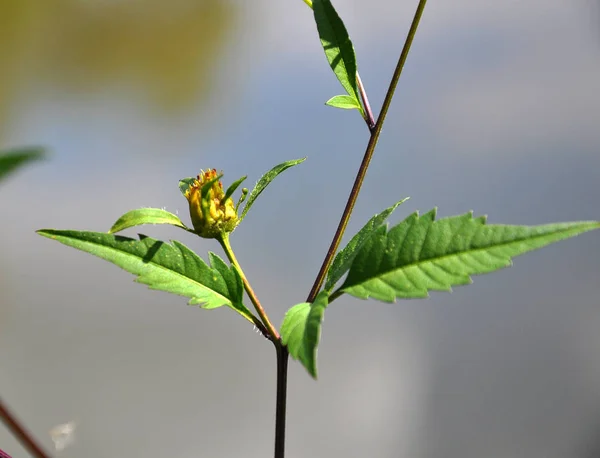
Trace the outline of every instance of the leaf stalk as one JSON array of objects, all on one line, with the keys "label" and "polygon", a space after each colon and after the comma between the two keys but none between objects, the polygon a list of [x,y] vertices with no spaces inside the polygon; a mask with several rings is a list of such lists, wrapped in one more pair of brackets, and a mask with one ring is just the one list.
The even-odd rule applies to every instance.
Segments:
[{"label": "leaf stalk", "polygon": [[367,94],[359,74],[357,70],[356,76],[358,88],[363,105],[364,109],[364,118],[371,133],[374,131],[375,126],[375,122],[372,110],[371,109]]}]

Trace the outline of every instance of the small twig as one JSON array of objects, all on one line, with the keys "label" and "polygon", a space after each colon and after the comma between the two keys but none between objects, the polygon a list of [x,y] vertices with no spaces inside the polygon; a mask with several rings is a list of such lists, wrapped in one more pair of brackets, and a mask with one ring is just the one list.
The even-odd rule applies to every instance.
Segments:
[{"label": "small twig", "polygon": [[4,404],[0,397],[0,417],[8,429],[27,451],[35,458],[50,458],[50,455],[45,452],[33,437],[9,410]]}]

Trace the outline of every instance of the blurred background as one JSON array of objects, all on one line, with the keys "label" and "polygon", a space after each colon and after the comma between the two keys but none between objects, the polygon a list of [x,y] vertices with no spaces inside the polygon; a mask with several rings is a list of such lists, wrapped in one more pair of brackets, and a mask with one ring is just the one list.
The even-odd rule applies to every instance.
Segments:
[{"label": "blurred background", "polygon": [[[369,135],[360,115],[323,106],[342,90],[326,63],[309,9],[302,1],[136,0],[0,0],[0,148],[39,144],[50,148],[50,158],[20,170],[0,186],[0,395],[49,450],[51,427],[71,420],[77,423],[75,444],[60,454],[73,458],[156,457],[272,457],[274,422],[275,352],[246,322],[225,308],[207,311],[185,305],[187,300],[132,283],[133,277],[108,263],[36,235],[36,228],[67,228],[106,231],[123,212],[145,206],[164,207],[190,221],[177,181],[210,166],[224,171],[226,184],[247,173],[250,184],[277,162],[307,156],[309,160],[275,180],[231,239],[240,261],[275,323],[280,323],[287,308],[305,299],[334,231]],[[534,458],[592,458],[600,455],[600,233],[590,233],[517,259],[514,267],[428,299],[385,304],[342,297],[327,310],[319,354],[320,381],[314,382],[295,361],[290,367],[287,448],[289,457]],[[597,2],[552,0],[490,2],[461,0],[431,3],[426,10],[348,233],[352,235],[371,215],[410,195],[391,220],[394,224],[413,211],[439,206],[440,217],[463,213],[489,214],[490,223],[531,224],[600,218],[600,9]],[[335,1],[354,41],[360,71],[375,111],[379,109],[417,1]],[[178,239],[205,256],[218,245],[172,228],[149,226],[136,231],[161,239]],[[0,447],[16,458],[28,456],[2,426]]]}]

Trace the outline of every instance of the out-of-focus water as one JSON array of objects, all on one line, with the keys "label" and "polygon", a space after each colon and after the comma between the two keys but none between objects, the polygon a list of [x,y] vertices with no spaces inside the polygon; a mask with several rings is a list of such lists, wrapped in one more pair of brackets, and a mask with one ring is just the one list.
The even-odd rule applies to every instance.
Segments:
[{"label": "out-of-focus water", "polygon": [[[149,290],[110,264],[37,236],[33,231],[44,227],[107,230],[121,213],[144,206],[165,207],[187,219],[187,205],[177,189],[178,180],[209,166],[224,170],[226,183],[248,173],[251,182],[276,163],[308,155],[308,160],[273,183],[231,239],[238,256],[274,322],[279,323],[288,307],[304,300],[332,235],[367,140],[367,131],[358,114],[324,107],[323,102],[340,91],[320,49],[310,11],[301,0],[274,2],[56,0],[0,1],[0,148],[37,143],[51,148],[51,156],[1,183],[0,195],[0,395],[49,449],[51,427],[73,420],[77,423],[75,443],[60,454],[65,457],[265,457],[273,452],[275,352],[246,323],[225,309],[207,311],[185,305],[185,299]],[[515,266],[430,299],[389,304],[340,298],[327,310],[319,354],[320,379],[314,383],[297,363],[291,364],[288,415],[288,456],[292,457],[531,458],[596,457],[599,449],[600,407],[600,234],[591,233],[515,260]],[[403,197],[412,196],[392,220],[438,205],[440,217],[465,212],[488,213],[490,223],[538,224],[562,220],[599,219],[600,174],[600,52],[597,4],[540,0],[494,3],[463,0],[429,4],[348,233],[356,231],[370,216]],[[346,22],[358,53],[359,69],[376,111],[380,105],[415,6],[412,2],[339,0],[335,3]],[[164,239],[177,238],[202,254],[219,247],[169,227],[142,227],[138,232]],[[27,456],[5,429],[0,428],[0,447],[16,458]]]}]

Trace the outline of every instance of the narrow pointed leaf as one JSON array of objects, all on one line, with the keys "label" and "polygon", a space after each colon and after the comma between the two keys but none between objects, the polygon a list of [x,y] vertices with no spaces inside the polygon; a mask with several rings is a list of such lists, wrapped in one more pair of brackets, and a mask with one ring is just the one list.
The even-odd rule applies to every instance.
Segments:
[{"label": "narrow pointed leaf", "polygon": [[355,109],[362,110],[362,106],[360,104],[358,100],[348,95],[337,95],[328,100],[325,104],[334,107],[344,109]]},{"label": "narrow pointed leaf", "polygon": [[223,201],[224,202],[232,196],[235,191],[247,177],[248,176],[244,176],[239,179],[231,184],[226,191],[224,196]]},{"label": "narrow pointed leaf", "polygon": [[0,179],[2,179],[20,167],[31,161],[42,159],[44,150],[39,147],[31,147],[29,148],[22,148],[4,151],[0,152]]},{"label": "narrow pointed leaf", "polygon": [[293,358],[300,361],[313,378],[317,379],[317,348],[319,343],[321,331],[321,326],[325,309],[327,307],[329,298],[326,292],[322,291],[316,298],[313,303],[304,303],[298,304],[289,309],[284,318],[281,328],[281,335],[283,344],[287,346],[290,354]]},{"label": "narrow pointed leaf", "polygon": [[[357,86],[357,68],[355,52],[348,33],[343,22],[329,0],[314,0],[313,5],[314,15],[321,43],[325,52],[326,57],[333,71],[349,96],[355,100],[360,107]],[[360,110],[362,113],[362,105]]]},{"label": "narrow pointed leaf", "polygon": [[194,232],[193,230],[184,225],[178,216],[165,210],[156,208],[143,208],[130,211],[121,216],[114,224],[109,231],[109,233],[114,234],[129,228],[146,224],[169,224],[183,229],[190,232]]},{"label": "narrow pointed leaf", "polygon": [[373,216],[363,227],[350,241],[344,248],[337,253],[327,274],[327,280],[325,284],[325,290],[330,291],[335,285],[349,269],[354,259],[363,245],[372,235],[386,220],[397,207],[409,198],[405,198],[392,206],[386,209],[379,214]]},{"label": "narrow pointed leaf", "polygon": [[229,267],[215,254],[209,252],[210,266],[192,251],[181,243],[174,241],[170,244],[141,235],[139,240],[105,233],[82,231],[42,229],[36,232],[41,235],[106,260],[137,276],[136,281],[145,284],[150,288],[164,291],[189,298],[189,305],[199,305],[203,308],[210,309],[225,306],[232,308],[250,321],[251,312],[242,304],[243,292],[243,284],[238,272],[233,268]]},{"label": "narrow pointed leaf", "polygon": [[246,215],[256,199],[273,180],[282,172],[291,167],[299,164],[305,161],[307,159],[305,158],[295,160],[287,161],[276,166],[262,176],[248,196],[248,199],[243,211],[239,219],[240,223],[244,219]]},{"label": "narrow pointed leaf", "polygon": [[382,225],[364,244],[353,262],[347,277],[340,289],[334,293],[334,297],[344,292],[363,299],[372,298],[392,303],[397,298],[422,298],[428,296],[428,290],[449,291],[453,285],[471,284],[471,275],[488,273],[511,265],[511,258],[561,240],[575,236],[584,232],[600,228],[600,222],[581,222],[559,223],[534,226],[487,225],[485,217],[474,218],[471,213],[435,221],[435,209],[421,216],[415,213],[389,231]]}]

